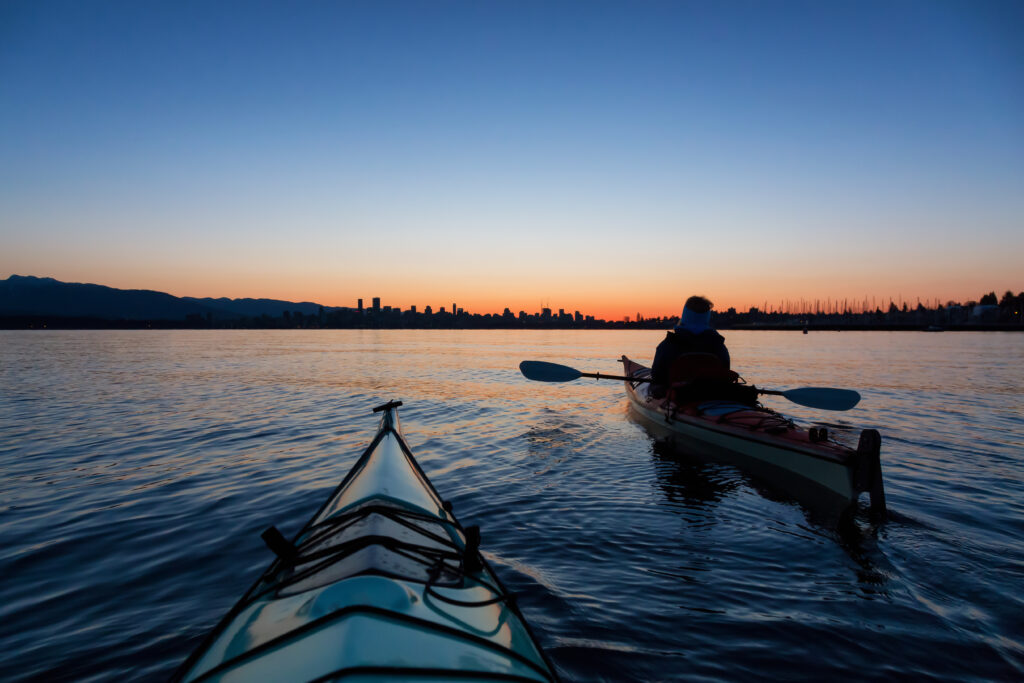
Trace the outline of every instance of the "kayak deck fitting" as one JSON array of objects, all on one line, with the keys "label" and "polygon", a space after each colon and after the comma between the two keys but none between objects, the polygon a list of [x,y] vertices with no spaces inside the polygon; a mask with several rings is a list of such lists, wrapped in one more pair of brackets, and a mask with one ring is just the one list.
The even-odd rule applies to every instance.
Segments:
[{"label": "kayak deck fitting", "polygon": [[401,435],[396,409],[402,403],[395,400],[373,410],[383,414],[376,437],[321,508],[291,542],[272,526],[262,537],[278,557],[175,673],[176,681],[529,681],[557,681],[557,676],[507,591],[481,555],[479,528],[462,527],[419,466]]},{"label": "kayak deck fitting", "polygon": [[667,398],[657,398],[650,394],[651,369],[622,356],[625,375],[636,379],[623,382],[633,409],[667,438],[692,451],[712,457],[729,456],[739,459],[795,496],[847,512],[854,508],[861,493],[869,493],[871,512],[883,514],[886,506],[880,461],[880,435],[875,429],[863,429],[856,451],[828,438],[826,431],[817,428],[805,429],[781,415],[764,407],[744,405],[728,401],[708,401],[678,404]]}]

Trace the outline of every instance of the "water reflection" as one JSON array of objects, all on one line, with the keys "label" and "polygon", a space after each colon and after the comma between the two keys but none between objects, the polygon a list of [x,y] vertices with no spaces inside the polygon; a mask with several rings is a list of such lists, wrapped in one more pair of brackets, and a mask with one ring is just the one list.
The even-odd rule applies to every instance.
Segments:
[{"label": "water reflection", "polygon": [[[798,497],[768,480],[744,470],[733,458],[726,456],[715,458],[682,448],[676,440],[655,438],[652,434],[650,445],[658,486],[670,508],[682,513],[691,525],[715,524],[714,508],[731,496],[739,495],[744,489],[749,489],[765,500],[798,508],[803,514],[805,523],[794,529],[774,528],[775,533],[800,534],[827,539],[836,544],[855,563],[857,580],[873,593],[882,591],[893,571],[878,546],[879,522],[864,511],[852,510],[846,515],[827,502],[810,496]],[[629,414],[632,421],[643,426],[649,423],[631,410]],[[687,573],[671,575],[690,581]]]},{"label": "water reflection", "polygon": [[[671,441],[661,441],[651,438],[651,452],[654,457],[659,486],[670,504],[686,508],[703,508],[715,503],[739,488],[741,483],[735,470],[719,464],[708,462],[679,449]],[[635,415],[636,420],[642,419]]]}]

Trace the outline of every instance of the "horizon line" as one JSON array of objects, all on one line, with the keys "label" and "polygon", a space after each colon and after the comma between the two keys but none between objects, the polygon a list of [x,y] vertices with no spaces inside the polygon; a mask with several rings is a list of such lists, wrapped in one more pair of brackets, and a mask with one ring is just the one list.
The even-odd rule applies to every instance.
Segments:
[{"label": "horizon line", "polygon": [[[979,303],[981,298],[992,292],[999,301],[1007,292],[1014,296],[1023,296],[1024,290],[1015,294],[1012,289],[993,289],[974,298],[942,301],[943,297],[905,297],[899,292],[896,297],[863,296],[859,297],[784,297],[774,302],[768,299],[746,306],[715,306],[713,312],[723,314],[734,308],[736,313],[746,313],[756,308],[759,312],[795,315],[859,313],[887,310],[892,303],[901,310],[905,307],[912,311],[922,304],[927,309],[934,310],[952,305],[964,306]],[[414,309],[421,313],[429,306],[436,314],[448,309],[449,304],[456,305],[459,297],[451,297],[442,306],[409,304],[403,307],[385,303],[382,297],[356,297],[349,304],[327,304],[315,299],[301,300],[271,296],[245,296],[241,297],[177,294],[172,291],[142,287],[120,287],[93,282],[75,282],[50,276],[22,275],[11,272],[3,281],[18,278],[49,280],[63,284],[100,286],[120,291],[147,291],[165,294],[181,299],[273,300],[287,303],[319,305],[326,308],[358,310],[358,302],[381,299],[380,307],[406,311]],[[539,303],[538,315],[546,308],[552,311],[563,311],[570,315],[576,313],[602,320],[611,321],[630,319],[636,320],[639,315],[644,319],[664,319],[679,318],[679,313],[653,313],[636,310],[611,316],[585,312],[581,309],[560,307]],[[503,315],[505,308],[516,315],[521,312],[533,315],[522,308],[505,305],[495,305],[498,310],[483,312],[470,310],[463,306],[458,308],[469,315]],[[373,309],[364,305],[364,311]]]}]

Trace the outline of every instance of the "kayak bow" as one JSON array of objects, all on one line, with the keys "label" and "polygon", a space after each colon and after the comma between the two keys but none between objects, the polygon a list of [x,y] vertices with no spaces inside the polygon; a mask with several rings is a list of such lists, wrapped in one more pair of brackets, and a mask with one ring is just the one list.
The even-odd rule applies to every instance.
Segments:
[{"label": "kayak bow", "polygon": [[479,553],[479,528],[461,526],[415,460],[401,434],[396,409],[402,402],[391,402],[373,410],[383,414],[376,437],[322,507],[290,543],[272,526],[263,537],[278,557],[174,675],[177,681],[324,681],[340,679],[364,681],[557,681],[557,677],[510,595]]}]

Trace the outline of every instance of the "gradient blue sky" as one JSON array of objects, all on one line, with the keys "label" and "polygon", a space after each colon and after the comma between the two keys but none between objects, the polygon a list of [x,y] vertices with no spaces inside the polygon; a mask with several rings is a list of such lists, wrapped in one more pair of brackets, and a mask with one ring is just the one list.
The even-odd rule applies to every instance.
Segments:
[{"label": "gradient blue sky", "polygon": [[722,308],[798,298],[976,298],[987,290],[1024,289],[1024,5],[1018,2],[400,2],[33,2],[0,3],[0,277],[18,273],[199,296],[262,296],[347,305],[375,295],[394,305],[445,305],[454,300],[474,311],[537,309],[541,303],[605,315],[675,313],[686,294],[703,291]]}]

